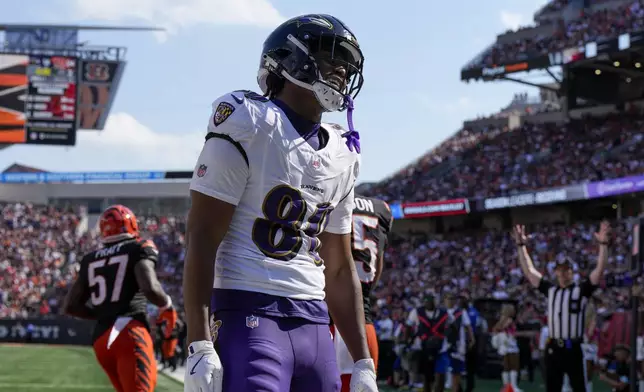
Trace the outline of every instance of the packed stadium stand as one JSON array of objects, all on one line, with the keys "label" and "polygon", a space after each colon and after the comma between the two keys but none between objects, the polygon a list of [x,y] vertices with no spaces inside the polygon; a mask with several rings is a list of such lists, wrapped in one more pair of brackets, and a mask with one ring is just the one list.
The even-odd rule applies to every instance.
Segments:
[{"label": "packed stadium stand", "polygon": [[[460,232],[428,236],[424,233],[403,236],[398,234],[386,252],[387,271],[375,293],[378,313],[384,311],[399,317],[418,304],[423,294],[430,291],[439,294],[445,291],[457,292],[466,291],[476,298],[516,299],[532,303],[532,291],[526,290],[521,273],[514,256],[515,250],[508,233],[496,231],[481,231],[468,234]],[[75,276],[80,255],[98,246],[95,236],[90,233],[79,233],[77,229],[81,218],[80,214],[49,206],[40,207],[29,204],[6,204],[2,207],[3,221],[0,230],[3,241],[0,268],[3,278],[0,285],[0,317],[16,318],[59,313],[60,296]],[[584,221],[570,225],[536,225],[533,258],[539,269],[551,275],[555,260],[571,253],[575,254],[579,276],[586,276],[595,256],[592,235],[597,226]],[[160,251],[158,273],[170,293],[180,302],[180,291],[184,245],[185,218],[172,216],[141,216],[144,235],[154,240]],[[615,230],[616,246],[611,261],[612,272],[626,270],[628,248],[628,234],[625,222],[617,221]],[[617,300],[619,290],[609,289],[610,297],[602,296],[607,305],[617,308],[625,305]]]},{"label": "packed stadium stand", "polygon": [[[525,223],[532,234],[528,244],[537,269],[551,278],[557,260],[567,256],[574,260],[575,280],[587,277],[595,263],[597,244],[592,240],[601,219],[608,219],[614,229],[608,270],[593,300],[601,330],[600,355],[608,355],[616,343],[629,343],[632,331],[628,330],[631,304],[630,286],[639,282],[629,280],[633,218],[644,211],[644,111],[642,103],[564,114],[559,96],[543,89],[539,98],[521,93],[497,113],[466,121],[461,129],[409,165],[380,182],[359,188],[362,193],[389,201],[395,220],[385,255],[385,271],[372,296],[377,328],[382,345],[380,375],[395,387],[414,382],[403,375],[414,371],[397,365],[409,354],[410,343],[403,331],[409,311],[420,305],[424,294],[456,293],[475,302],[489,326],[497,322],[500,304],[507,302],[520,304],[519,319],[536,332],[545,324],[545,300],[524,280],[509,231],[513,223]],[[192,173],[141,176],[111,175],[90,179],[90,174],[58,174],[17,164],[4,171],[0,185],[0,242],[0,319],[42,319],[59,317],[62,298],[76,275],[81,254],[97,246],[96,218],[107,205],[121,202],[137,212],[143,236],[152,239],[160,250],[156,273],[180,310],[183,306],[181,288],[185,243],[186,212],[189,206],[187,180]],[[622,0],[553,0],[535,14],[536,25],[501,34],[493,45],[464,68],[489,66],[549,53],[583,41],[644,29],[644,1]],[[483,330],[482,357],[498,367],[499,360]],[[528,343],[530,353],[539,351],[536,338]]]},{"label": "packed stadium stand", "polygon": [[[404,324],[410,310],[420,305],[422,296],[428,292],[439,294],[450,292],[467,295],[477,299],[516,300],[528,310],[520,317],[543,324],[544,304],[536,292],[528,287],[517,264],[514,245],[507,232],[489,230],[440,234],[410,233],[396,235],[386,252],[386,271],[374,294],[374,308],[378,320],[384,323],[391,321],[395,329]],[[78,268],[78,256],[98,244],[90,232],[82,233],[77,230],[82,214],[49,206],[38,207],[29,204],[13,203],[4,205],[1,233],[4,247],[0,263],[0,317],[9,318],[45,317],[59,313],[61,301]],[[537,267],[549,276],[553,274],[554,260],[567,255],[575,257],[577,279],[586,275],[594,263],[595,249],[591,235],[597,228],[596,222],[578,222],[573,224],[542,224],[534,226],[533,255]],[[165,288],[181,307],[182,262],[184,255],[184,218],[172,216],[141,216],[145,235],[155,241],[160,251],[158,272]],[[605,287],[594,297],[603,321],[609,324],[612,315],[629,308],[628,289]],[[625,221],[615,221],[615,246],[610,261],[611,273],[627,270],[628,234]],[[392,339],[390,331],[382,330],[384,339]],[[488,314],[489,323],[493,323],[495,314]],[[608,340],[614,340],[606,333]]]},{"label": "packed stadium stand", "polygon": [[570,47],[585,42],[608,37],[616,37],[621,34],[640,30],[643,26],[644,9],[642,1],[636,0],[600,1],[588,1],[590,7],[584,9],[581,1],[554,1],[550,3],[535,15],[536,25],[529,27],[522,27],[516,32],[510,31],[500,35],[495,43],[469,63],[465,68],[477,67],[484,65],[489,66],[525,60]]},{"label": "packed stadium stand", "polygon": [[[627,199],[609,199],[580,206],[569,203],[493,211],[474,211],[463,221],[461,216],[437,216],[426,219],[397,219],[385,256],[386,270],[374,293],[374,308],[383,342],[390,342],[391,351],[381,353],[382,362],[391,364],[407,354],[399,333],[411,309],[420,305],[422,296],[429,292],[441,295],[450,292],[488,302],[517,301],[522,307],[521,319],[537,328],[544,323],[544,303],[537,292],[529,288],[519,268],[507,223],[514,220],[529,223],[533,235],[530,246],[537,268],[552,277],[555,260],[567,256],[574,258],[576,280],[587,276],[596,260],[596,246],[593,235],[601,218],[609,218],[614,228],[614,242],[609,262],[609,271],[600,291],[593,298],[603,326],[628,324],[629,290],[615,283],[615,277],[629,270],[630,224],[628,218],[641,210],[642,197],[632,193]],[[472,206],[485,198],[643,174],[642,135],[643,116],[635,109],[627,113],[580,118],[563,125],[555,123],[527,123],[515,128],[464,128],[397,175],[370,188],[370,194],[388,199],[392,205],[460,198],[469,199]],[[98,197],[104,184],[56,184],[74,189],[63,195],[53,188],[43,188],[37,197],[42,203],[18,201],[25,197],[18,189],[33,189],[37,184],[2,184],[0,191],[6,201],[2,206],[0,265],[0,318],[52,318],[59,314],[61,302],[78,269],[79,256],[98,245],[95,229],[97,213],[111,203],[122,202],[132,206],[138,214],[144,237],[153,239],[160,251],[157,271],[164,287],[181,309],[182,305],[181,287],[184,256],[186,197],[171,197],[165,190],[150,198],[151,183],[109,184],[114,193],[124,195]],[[627,341],[629,336],[612,334],[620,326],[604,329],[602,353],[607,354],[616,341]],[[488,324],[493,324],[498,315],[493,307],[483,313]],[[403,382],[387,370],[381,370],[391,383]],[[184,181],[165,185],[184,189],[188,184]],[[515,97],[514,103],[527,101],[527,97]],[[506,118],[500,113],[490,118]],[[47,196],[46,189],[57,194]],[[490,353],[489,364],[495,361]]]},{"label": "packed stadium stand", "polygon": [[408,168],[394,177],[373,187],[368,193],[392,201],[417,201],[451,199],[462,197],[481,198],[592,181],[597,181],[644,173],[644,138],[641,131],[644,119],[638,108],[628,113],[618,113],[600,117],[586,117],[566,123],[526,123],[514,129],[498,128],[463,129],[421,158],[419,164]]},{"label": "packed stadium stand", "polygon": [[[555,260],[567,256],[574,258],[576,280],[587,276],[596,260],[596,246],[593,235],[601,218],[611,218],[615,241],[609,262],[609,272],[601,290],[595,294],[595,304],[604,325],[610,325],[614,314],[622,326],[629,319],[620,317],[629,306],[629,289],[617,287],[613,278],[629,270],[629,202],[609,201],[625,206],[620,211],[600,203],[595,213],[584,215],[566,204],[529,209],[509,209],[490,217],[494,212],[479,212],[479,220],[459,221],[460,216],[424,219],[403,219],[396,222],[385,257],[386,270],[374,293],[374,310],[380,323],[394,327],[380,329],[382,341],[391,340],[392,352],[381,354],[384,362],[394,363],[396,356],[405,356],[404,345],[393,345],[394,332],[404,325],[410,310],[420,305],[422,296],[429,292],[441,295],[450,292],[485,301],[517,301],[525,311],[520,317],[538,326],[544,323],[544,303],[537,292],[529,288],[517,263],[514,245],[504,220],[522,220],[530,224],[531,248],[537,268],[552,277]],[[514,129],[489,128],[463,129],[396,176],[371,187],[370,194],[386,198],[392,203],[463,198],[474,200],[488,197],[641,174],[644,170],[642,151],[642,114],[636,110],[626,113],[576,119],[562,126],[554,123],[524,124]],[[95,198],[91,187],[102,184],[67,184],[76,189],[87,187],[87,197],[74,200],[70,194],[48,199],[50,204],[37,205],[23,202],[3,203],[0,232],[4,247],[0,252],[0,318],[51,317],[60,312],[61,301],[78,268],[79,255],[97,245],[95,229],[97,212],[112,202],[129,202],[138,213],[143,235],[154,240],[160,251],[158,273],[167,292],[182,306],[181,284],[182,280],[186,203],[179,198],[164,205],[164,194],[148,199],[149,184],[123,184],[123,200],[116,197]],[[606,329],[603,353],[607,353],[614,341],[627,339],[612,335]],[[496,311],[488,311],[485,315],[488,323],[495,323]],[[515,97],[515,101],[527,102],[527,97]],[[392,372],[384,370],[393,384]],[[185,181],[172,185],[185,188]],[[500,112],[492,118],[504,118]],[[30,188],[34,184],[19,184]]]}]

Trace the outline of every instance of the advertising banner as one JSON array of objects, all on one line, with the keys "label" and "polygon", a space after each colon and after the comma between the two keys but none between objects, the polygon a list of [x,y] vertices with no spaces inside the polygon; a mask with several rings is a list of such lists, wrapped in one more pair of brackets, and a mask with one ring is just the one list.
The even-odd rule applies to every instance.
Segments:
[{"label": "advertising banner", "polygon": [[94,323],[90,321],[58,316],[50,319],[0,319],[0,343],[28,343],[51,344],[76,345],[91,345]]},{"label": "advertising banner", "polygon": [[586,199],[583,185],[579,184],[565,187],[548,189],[539,191],[522,193],[513,195],[483,199],[479,203],[477,210],[485,211],[489,210],[527,206],[549,204]]},{"label": "advertising banner", "polygon": [[78,106],[78,128],[85,130],[103,130],[119,87],[126,63],[122,61],[88,60],[83,60],[81,64],[80,75]]},{"label": "advertising banner", "polygon": [[560,51],[550,53],[537,56],[506,64],[499,64],[463,69],[461,72],[461,80],[480,79],[488,80],[501,77],[508,74],[530,70],[547,68],[551,66],[567,65],[579,61],[592,59],[601,56],[605,56],[610,54],[641,47],[644,45],[644,31],[637,31],[623,34],[596,41],[589,41],[576,46],[566,48]]},{"label": "advertising banner", "polygon": [[114,182],[137,181],[143,181],[162,180],[166,178],[166,172],[154,171],[149,172],[64,172],[42,173],[8,173],[0,174],[0,183],[99,183]]},{"label": "advertising banner", "polygon": [[402,204],[398,203],[393,203],[395,204],[390,204],[391,214],[392,212],[392,217],[395,219],[403,219],[404,217],[402,208]]},{"label": "advertising banner", "polygon": [[596,182],[586,184],[586,192],[589,199],[597,198],[644,191],[644,175],[640,175],[638,176],[632,176]]},{"label": "advertising banner", "polygon": [[487,66],[482,66],[461,70],[461,80],[480,79],[488,80],[498,78],[508,74],[516,73],[536,69],[542,69],[550,66],[550,59],[547,54],[524,61],[520,61],[512,63]]},{"label": "advertising banner", "polygon": [[420,218],[442,216],[469,214],[469,203],[467,199],[455,199],[453,200],[422,202],[404,203],[402,205],[402,212],[403,218]]}]

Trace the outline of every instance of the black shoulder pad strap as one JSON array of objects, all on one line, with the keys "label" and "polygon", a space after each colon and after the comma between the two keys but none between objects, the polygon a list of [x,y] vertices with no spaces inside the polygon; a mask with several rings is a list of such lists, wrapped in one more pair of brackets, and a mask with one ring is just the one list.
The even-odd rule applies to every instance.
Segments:
[{"label": "black shoulder pad strap", "polygon": [[217,138],[225,140],[229,142],[239,151],[246,163],[249,168],[249,160],[247,155],[244,149],[241,144],[230,137],[229,135],[212,132],[209,132],[206,136],[206,141],[212,138]]}]

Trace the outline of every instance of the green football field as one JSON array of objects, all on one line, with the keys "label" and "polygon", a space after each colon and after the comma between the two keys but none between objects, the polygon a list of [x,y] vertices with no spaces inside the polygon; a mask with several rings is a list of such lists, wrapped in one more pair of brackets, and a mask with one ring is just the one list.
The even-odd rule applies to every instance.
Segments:
[{"label": "green football field", "polygon": [[[66,346],[21,345],[0,345],[0,392],[20,392],[43,391],[51,392],[104,391],[109,391],[113,390],[108,380],[97,363],[91,348]],[[183,385],[177,381],[159,372],[158,381],[156,392],[183,392]],[[478,380],[476,391],[485,392],[500,392],[500,381]],[[536,392],[545,390],[538,381],[533,384],[524,383],[520,386],[524,392]],[[595,381],[594,392],[608,392],[609,390]],[[381,391],[386,392],[394,390],[382,387]]]},{"label": "green football field", "polygon": [[[21,392],[44,391],[52,392],[105,391],[113,391],[111,384],[96,361],[93,351],[87,347],[27,345],[23,346],[5,345],[0,345],[0,392]],[[178,392],[183,391],[183,384],[159,373],[156,391],[161,392]]]}]

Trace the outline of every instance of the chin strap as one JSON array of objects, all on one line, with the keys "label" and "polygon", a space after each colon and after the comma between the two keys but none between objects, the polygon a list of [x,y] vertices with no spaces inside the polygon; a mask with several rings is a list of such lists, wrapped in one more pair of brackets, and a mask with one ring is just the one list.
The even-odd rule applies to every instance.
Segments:
[{"label": "chin strap", "polygon": [[360,143],[360,136],[358,132],[354,130],[353,121],[353,116],[354,106],[353,99],[349,95],[345,95],[345,99],[347,110],[347,119],[349,131],[343,134],[342,137],[347,139],[346,142],[347,145],[350,150],[359,153],[361,152]]}]

